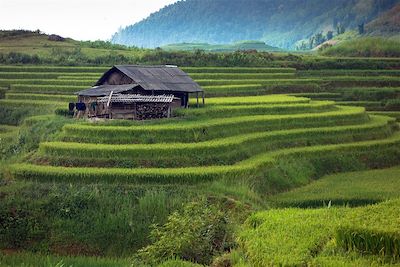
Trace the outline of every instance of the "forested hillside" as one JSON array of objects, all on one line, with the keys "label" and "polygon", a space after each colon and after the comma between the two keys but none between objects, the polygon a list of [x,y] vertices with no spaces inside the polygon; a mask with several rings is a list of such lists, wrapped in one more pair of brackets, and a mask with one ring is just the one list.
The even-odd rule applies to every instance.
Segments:
[{"label": "forested hillside", "polygon": [[298,41],[306,39],[321,32],[325,34],[330,30],[334,33],[356,28],[360,24],[370,22],[386,11],[392,8],[399,0],[289,0],[186,0],[170,5],[151,15],[145,20],[120,30],[112,36],[112,42],[127,45],[135,45],[141,47],[157,47],[172,43],[193,42],[204,42],[218,44],[231,43],[242,40],[257,40],[264,41],[269,45],[289,49],[294,49]]},{"label": "forested hillside", "polygon": [[391,9],[389,11],[385,12],[378,17],[367,25],[366,26],[366,30],[367,34],[376,35],[400,35],[400,3],[399,3]]}]

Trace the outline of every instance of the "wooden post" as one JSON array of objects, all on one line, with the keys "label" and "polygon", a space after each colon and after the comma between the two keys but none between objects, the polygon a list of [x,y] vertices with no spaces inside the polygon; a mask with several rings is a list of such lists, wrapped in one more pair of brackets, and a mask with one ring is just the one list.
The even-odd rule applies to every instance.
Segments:
[{"label": "wooden post", "polygon": [[198,109],[199,107],[199,94],[200,93],[196,92],[197,106]]},{"label": "wooden post", "polygon": [[106,107],[107,105],[107,109],[109,114],[109,119],[112,119],[112,112],[111,112],[109,107],[110,107],[112,97],[113,93],[113,91],[110,92],[112,93],[110,93],[108,101]]},{"label": "wooden post", "polygon": [[205,105],[205,94],[203,90],[202,95],[202,103],[204,107]]}]

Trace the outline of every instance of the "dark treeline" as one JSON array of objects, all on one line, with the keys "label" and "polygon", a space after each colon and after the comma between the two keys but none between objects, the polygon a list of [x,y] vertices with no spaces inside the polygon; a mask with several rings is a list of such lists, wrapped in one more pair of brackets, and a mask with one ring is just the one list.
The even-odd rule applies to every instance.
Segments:
[{"label": "dark treeline", "polygon": [[44,65],[77,66],[107,66],[121,64],[142,64],[165,65],[163,64],[177,65],[183,67],[191,66],[196,67],[211,67],[215,66],[226,67],[291,67],[300,69],[400,69],[400,61],[388,59],[358,58],[317,57],[315,56],[286,53],[274,53],[250,51],[238,51],[231,53],[216,53],[200,51],[184,51],[170,52],[159,49],[153,50],[145,50],[141,53],[133,53],[132,56],[125,56],[112,51],[108,54],[95,57],[89,57],[83,53],[79,47],[72,51],[56,50],[52,51],[52,56],[48,57],[11,52],[7,54],[0,54],[0,64],[11,65],[21,64]]}]

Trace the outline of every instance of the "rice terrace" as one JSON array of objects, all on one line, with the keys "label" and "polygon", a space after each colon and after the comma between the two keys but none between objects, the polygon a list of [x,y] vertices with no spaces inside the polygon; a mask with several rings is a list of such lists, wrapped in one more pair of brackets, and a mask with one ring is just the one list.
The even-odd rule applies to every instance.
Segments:
[{"label": "rice terrace", "polygon": [[[316,16],[314,20],[293,22],[295,16],[284,0],[252,1],[246,3],[268,16],[275,5],[280,5],[277,20],[269,19],[268,23],[281,31],[279,39],[272,29],[265,29],[261,38],[247,38],[248,30],[231,18],[232,33],[207,23],[218,21],[211,11],[204,14],[204,26],[198,25],[198,13],[207,2],[217,12],[227,1],[185,0],[171,3],[143,20],[119,30],[107,41],[80,41],[40,31],[7,29],[0,32],[0,266],[48,267],[53,266],[226,267],[303,266],[400,266],[400,30],[398,21],[400,2],[394,0],[327,3],[316,11],[300,4],[301,0],[291,1],[305,14]],[[250,12],[245,1],[239,0],[233,6],[241,5],[244,9],[233,13],[243,18]],[[243,20],[249,29],[261,22],[257,16],[249,14],[254,21]],[[296,33],[284,27],[283,12]],[[179,28],[175,20],[186,24],[191,32]],[[166,36],[164,23],[172,27]],[[230,10],[220,16],[227,20]],[[334,19],[328,6],[336,12]],[[213,30],[221,33],[218,40]]]}]

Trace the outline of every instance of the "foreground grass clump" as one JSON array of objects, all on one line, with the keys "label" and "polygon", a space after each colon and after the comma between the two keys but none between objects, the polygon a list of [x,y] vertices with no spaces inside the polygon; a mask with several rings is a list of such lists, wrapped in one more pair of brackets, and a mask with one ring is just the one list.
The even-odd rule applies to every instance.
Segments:
[{"label": "foreground grass clump", "polygon": [[[238,240],[240,248],[243,252],[242,258],[250,266],[357,266],[361,263],[369,263],[373,266],[384,266],[385,263],[399,265],[399,220],[399,199],[376,205],[352,209],[348,208],[300,209],[291,209],[273,210],[256,213],[248,218],[239,234]],[[364,252],[375,256],[372,258],[363,258]],[[345,252],[348,250],[362,253],[355,255]]]},{"label": "foreground grass clump", "polygon": [[341,224],[336,231],[336,237],[338,245],[346,250],[353,250],[361,253],[374,254],[389,258],[396,260],[400,259],[400,200],[394,200],[375,206],[371,206],[361,209],[354,210]]},{"label": "foreground grass clump", "polygon": [[400,167],[396,167],[390,169],[355,172],[331,175],[305,186],[286,193],[281,194],[270,198],[274,205],[280,206],[302,207],[302,208],[323,206],[329,203],[333,205],[343,205],[347,204],[354,206],[370,204],[386,200],[390,198],[396,198],[400,197]]},{"label": "foreground grass clump", "polygon": [[273,210],[266,212],[261,212],[251,216],[247,220],[244,225],[244,230],[239,233],[239,244],[245,252],[251,266],[303,266],[322,250],[325,244],[334,233],[334,226],[338,223],[339,219],[343,216],[344,210],[338,209],[306,210],[287,209],[283,210]]}]

